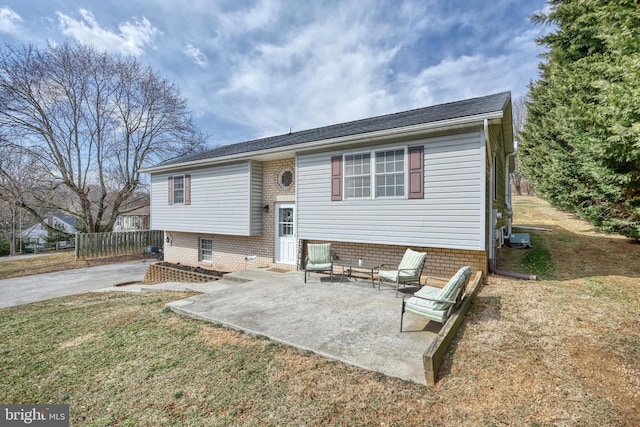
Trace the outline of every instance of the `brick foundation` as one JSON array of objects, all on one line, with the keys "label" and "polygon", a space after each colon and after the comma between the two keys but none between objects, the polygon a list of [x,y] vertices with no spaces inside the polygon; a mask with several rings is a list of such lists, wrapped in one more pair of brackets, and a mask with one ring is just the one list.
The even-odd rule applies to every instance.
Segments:
[{"label": "brick foundation", "polygon": [[[487,251],[478,251],[421,247],[411,247],[414,251],[427,252],[427,256],[422,276],[430,276],[444,278],[448,278],[455,274],[461,267],[469,265],[474,272],[482,271],[485,278],[487,273]],[[305,241],[305,246],[309,243],[331,243],[332,249],[337,257],[344,260],[348,259],[353,260],[359,259],[397,266],[408,247],[402,246],[366,244],[356,243],[334,242]],[[336,270],[336,274],[342,271]]]},{"label": "brick foundation", "polygon": [[[295,270],[296,266],[292,265],[278,264],[273,261],[273,242],[265,242],[262,237],[225,236],[219,235],[202,235],[187,233],[171,233],[173,240],[171,246],[165,245],[164,258],[167,262],[231,272],[260,267]],[[481,271],[486,278],[487,273],[487,252],[479,251],[422,247],[410,247],[414,250],[428,253],[423,275],[445,278],[452,276],[462,266],[469,265],[474,272]],[[406,249],[406,246],[382,245],[340,242],[330,242],[338,259],[363,259],[383,264],[398,265]],[[213,238],[213,262],[198,262],[198,246],[200,237]],[[316,241],[304,241],[305,246],[309,243],[325,243]],[[338,267],[334,272],[341,273]],[[303,259],[307,255],[303,252]]]}]

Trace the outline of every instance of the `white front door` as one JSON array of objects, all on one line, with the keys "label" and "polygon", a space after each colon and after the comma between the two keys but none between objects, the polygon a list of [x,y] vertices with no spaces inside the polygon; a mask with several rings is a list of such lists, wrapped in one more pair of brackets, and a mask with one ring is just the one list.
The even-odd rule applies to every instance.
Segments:
[{"label": "white front door", "polygon": [[275,244],[275,262],[296,265],[296,250],[295,227],[295,204],[280,204],[276,205]]}]

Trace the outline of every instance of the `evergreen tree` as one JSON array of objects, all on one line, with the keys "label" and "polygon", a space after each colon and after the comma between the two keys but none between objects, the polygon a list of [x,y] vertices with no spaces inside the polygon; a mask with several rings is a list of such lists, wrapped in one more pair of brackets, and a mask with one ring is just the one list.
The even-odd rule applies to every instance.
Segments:
[{"label": "evergreen tree", "polygon": [[550,201],[552,205],[574,212],[606,231],[625,235],[635,240],[640,240],[640,3],[636,0],[551,0],[551,13],[532,17],[537,22],[555,25],[555,31],[537,41],[549,48],[540,67],[540,79],[530,85],[527,121],[520,135],[520,154],[523,173],[533,184],[538,195]]}]

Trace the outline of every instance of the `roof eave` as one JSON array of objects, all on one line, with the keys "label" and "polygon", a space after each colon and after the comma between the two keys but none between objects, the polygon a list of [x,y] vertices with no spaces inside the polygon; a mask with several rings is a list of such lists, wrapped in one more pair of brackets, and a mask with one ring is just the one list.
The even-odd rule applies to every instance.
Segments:
[{"label": "roof eave", "polygon": [[323,148],[331,148],[358,142],[373,141],[403,135],[422,134],[426,132],[436,132],[482,124],[485,119],[490,120],[503,118],[503,110],[451,119],[443,120],[421,124],[352,135],[337,138],[325,139],[303,143],[241,153],[225,156],[204,159],[162,166],[156,166],[140,169],[144,173],[151,173],[168,172],[198,167],[208,166],[266,155],[289,151],[301,152]]}]

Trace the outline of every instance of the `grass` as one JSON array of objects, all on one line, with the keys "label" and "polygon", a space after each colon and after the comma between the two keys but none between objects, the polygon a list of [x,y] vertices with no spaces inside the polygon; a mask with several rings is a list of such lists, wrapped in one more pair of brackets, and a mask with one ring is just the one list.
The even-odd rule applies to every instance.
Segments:
[{"label": "grass", "polygon": [[553,255],[547,244],[547,238],[550,237],[538,232],[530,231],[531,244],[531,248],[513,248],[505,247],[501,248],[498,257],[498,264],[500,269],[537,276],[540,280],[553,280],[557,278],[556,273],[556,268]]},{"label": "grass", "polygon": [[551,251],[548,248],[541,233],[531,232],[530,235],[532,247],[528,250],[526,252],[521,262],[521,266],[523,270],[535,275],[542,280],[552,280],[556,279],[556,269]]},{"label": "grass", "polygon": [[261,336],[251,336],[208,323],[180,317],[164,307],[166,303],[187,295],[167,293],[131,294],[88,294],[0,310],[0,403],[69,403],[73,426],[113,426],[320,425],[390,425],[455,426],[461,425],[596,426],[640,425],[640,264],[640,247],[621,238],[599,234],[585,223],[534,198],[514,198],[516,223],[553,229],[552,233],[532,233],[534,248],[544,249],[536,255],[534,250],[501,250],[498,268],[540,275],[537,282],[490,276],[480,292],[444,359],[441,376],[435,387],[426,387],[349,366],[280,344]]},{"label": "grass", "polygon": [[[0,311],[0,332],[4,338],[0,358],[0,401],[17,403],[67,403],[71,406],[72,425],[100,426],[121,425],[279,425],[369,423],[375,418],[392,424],[403,423],[407,415],[428,407],[430,391],[424,387],[353,368],[275,343],[261,336],[250,336],[202,322],[179,317],[163,309],[165,303],[186,296],[182,294],[113,294],[89,294],[71,298],[60,299]],[[344,394],[355,391],[359,394],[345,401]],[[392,398],[396,391],[402,391],[407,396]],[[399,412],[397,404],[406,408]]]},{"label": "grass", "polygon": [[24,259],[18,258],[4,258],[0,263],[0,278],[6,278],[19,277],[29,274],[36,274],[56,271],[60,271],[73,268],[74,263],[74,254],[69,252],[63,252],[50,255],[46,255],[30,258],[28,262]]}]

